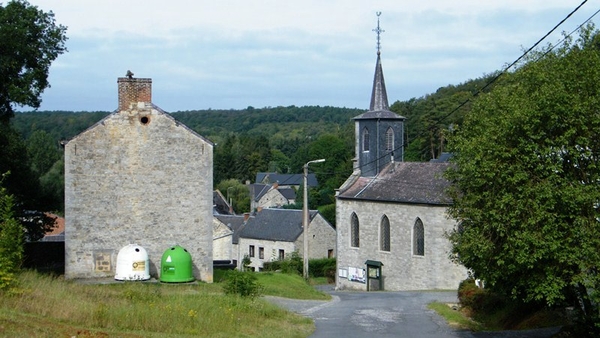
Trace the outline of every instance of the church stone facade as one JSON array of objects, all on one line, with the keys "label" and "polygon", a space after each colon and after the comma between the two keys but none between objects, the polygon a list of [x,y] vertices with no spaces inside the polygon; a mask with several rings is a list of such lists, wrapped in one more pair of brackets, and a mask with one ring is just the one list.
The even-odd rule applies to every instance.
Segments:
[{"label": "church stone facade", "polygon": [[65,144],[65,278],[111,277],[115,275],[116,261],[119,250],[129,244],[137,244],[148,252],[150,276],[159,277],[163,252],[175,245],[180,245],[191,254],[195,279],[211,282],[213,278],[212,261],[213,255],[212,240],[213,218],[212,211],[213,143],[181,124],[151,102],[151,79],[130,77],[118,79],[119,106],[117,110]]}]

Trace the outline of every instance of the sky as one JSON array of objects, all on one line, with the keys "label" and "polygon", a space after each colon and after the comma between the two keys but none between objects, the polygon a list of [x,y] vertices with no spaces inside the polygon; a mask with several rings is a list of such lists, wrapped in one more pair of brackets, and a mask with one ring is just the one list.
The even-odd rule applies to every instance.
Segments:
[{"label": "sky", "polygon": [[[117,79],[130,70],[139,78],[152,78],[152,102],[167,112],[207,109],[234,109],[313,105],[368,109],[377,55],[377,35],[375,31],[379,18],[381,57],[389,103],[422,97],[450,84],[456,85],[503,68],[514,61],[584,1],[580,0],[430,0],[412,1],[384,0],[378,1],[356,0],[162,0],[28,0],[43,11],[53,11],[57,23],[67,27],[67,51],[53,62],[49,75],[50,87],[43,92],[40,110],[95,111],[114,111],[117,107]],[[589,0],[544,41],[543,45],[559,43],[563,32],[570,33],[600,9],[600,0]],[[31,107],[16,107],[21,111],[29,111]]]}]

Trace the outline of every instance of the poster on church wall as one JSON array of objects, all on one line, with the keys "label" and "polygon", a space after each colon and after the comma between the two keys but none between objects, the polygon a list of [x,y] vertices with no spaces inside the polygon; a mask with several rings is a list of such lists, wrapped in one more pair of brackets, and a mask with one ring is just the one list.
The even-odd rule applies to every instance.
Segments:
[{"label": "poster on church wall", "polygon": [[365,272],[366,271],[362,268],[349,267],[348,270],[348,280],[351,281],[363,283],[366,283]]}]

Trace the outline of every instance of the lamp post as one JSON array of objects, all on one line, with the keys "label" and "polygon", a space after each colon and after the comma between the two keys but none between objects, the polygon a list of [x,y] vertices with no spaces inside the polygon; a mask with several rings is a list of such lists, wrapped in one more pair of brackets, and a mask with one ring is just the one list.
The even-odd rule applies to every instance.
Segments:
[{"label": "lamp post", "polygon": [[309,272],[308,265],[309,267],[308,258],[308,225],[309,221],[308,200],[307,178],[308,172],[308,168],[309,164],[314,163],[320,163],[325,161],[325,159],[320,159],[316,160],[310,161],[304,165],[303,178],[304,189],[303,200],[303,237],[304,241],[303,260],[303,275],[304,279],[308,280],[309,276]]}]

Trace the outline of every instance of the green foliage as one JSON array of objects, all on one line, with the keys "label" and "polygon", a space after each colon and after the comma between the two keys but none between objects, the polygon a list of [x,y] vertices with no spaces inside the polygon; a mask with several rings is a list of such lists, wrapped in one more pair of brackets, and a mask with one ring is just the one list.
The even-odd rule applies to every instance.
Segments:
[{"label": "green foliage", "polygon": [[327,277],[329,282],[331,282],[335,279],[336,265],[336,258],[323,258],[319,259],[309,259],[309,277]]},{"label": "green foliage", "polygon": [[584,316],[597,315],[595,292],[600,289],[600,257],[599,190],[600,174],[600,99],[600,35],[589,25],[575,43],[568,40],[564,47],[554,50],[540,50],[512,74],[505,75],[491,93],[480,96],[451,139],[456,166],[446,174],[452,185],[449,192],[455,201],[448,213],[462,224],[449,235],[453,248],[453,259],[471,270],[475,278],[481,278],[498,294],[528,303],[540,302],[550,305],[569,303],[581,309]]},{"label": "green foliage", "polygon": [[242,262],[242,267],[244,271],[247,271],[249,268],[250,263],[251,265],[251,260],[249,256],[246,253],[243,258],[241,264]]},{"label": "green foliage", "polygon": [[458,297],[461,307],[467,307],[476,312],[481,312],[492,311],[504,305],[502,300],[503,299],[488,289],[480,288],[475,284],[475,280],[471,279],[466,279],[460,283],[458,290]]},{"label": "green foliage", "polygon": [[2,44],[0,51],[0,109],[0,123],[6,123],[14,115],[12,105],[30,106],[35,108],[39,107],[41,100],[40,95],[49,85],[47,78],[51,63],[61,54],[66,51],[65,43],[67,39],[65,35],[66,27],[55,23],[54,14],[50,12],[46,13],[24,0],[13,0],[4,5],[0,4],[0,40]]},{"label": "green foliage", "polygon": [[236,214],[241,214],[250,211],[250,193],[247,185],[243,184],[235,179],[230,179],[219,182],[215,188],[220,191],[227,200],[228,203],[231,203],[233,210]]},{"label": "green foliage", "polygon": [[281,272],[285,273],[303,275],[303,259],[300,255],[298,251],[294,251],[283,260],[281,261],[280,266]]},{"label": "green foliage", "polygon": [[[0,290],[5,290],[14,286],[16,282],[16,273],[20,268],[23,257],[23,244],[24,240],[23,229],[20,223],[14,217],[14,198],[8,193],[7,189],[0,185]],[[3,179],[0,182],[2,183]]]},{"label": "green foliage", "polygon": [[258,283],[256,275],[252,272],[246,271],[233,270],[229,270],[226,274],[223,289],[226,294],[233,294],[245,297],[251,298],[255,298],[261,295],[263,291],[263,287]]}]

